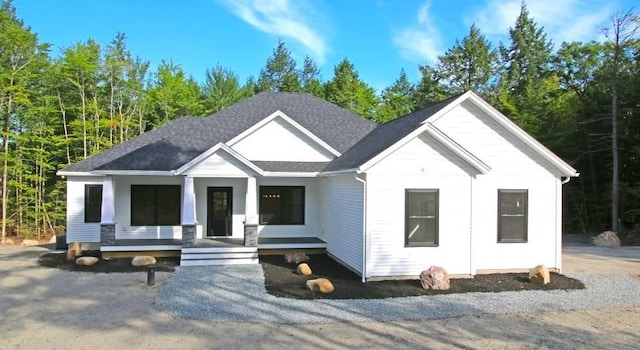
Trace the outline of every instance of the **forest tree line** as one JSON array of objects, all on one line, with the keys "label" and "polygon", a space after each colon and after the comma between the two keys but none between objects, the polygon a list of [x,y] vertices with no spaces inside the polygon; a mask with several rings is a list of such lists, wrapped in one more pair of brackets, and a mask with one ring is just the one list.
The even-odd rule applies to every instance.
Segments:
[{"label": "forest tree line", "polygon": [[310,57],[296,63],[283,41],[279,41],[260,72],[242,83],[231,68],[218,65],[207,68],[204,82],[200,83],[186,74],[178,63],[163,60],[153,72],[149,62],[128,51],[125,33],[117,33],[109,44],[102,46],[91,39],[67,47],[57,54],[52,53],[50,44],[40,42],[37,35],[19,18],[11,1],[3,0],[0,9],[0,117],[2,121],[2,240],[7,236],[41,238],[65,231],[65,181],[55,175],[58,170],[182,116],[207,116],[261,91],[307,92],[336,104],[364,117],[382,123],[468,90],[473,90],[577,169],[582,175],[565,186],[565,233],[591,233],[609,229],[628,232],[640,230],[640,41],[637,34],[640,19],[635,11],[620,12],[612,17],[608,27],[594,29],[594,38],[603,34],[604,40],[587,42],[564,42],[554,46],[523,4],[506,43],[490,43],[475,25],[432,65],[419,65],[421,79],[411,83],[403,69],[391,85],[379,92],[360,78],[355,65],[346,58],[335,65],[332,78],[323,82],[317,65]]}]

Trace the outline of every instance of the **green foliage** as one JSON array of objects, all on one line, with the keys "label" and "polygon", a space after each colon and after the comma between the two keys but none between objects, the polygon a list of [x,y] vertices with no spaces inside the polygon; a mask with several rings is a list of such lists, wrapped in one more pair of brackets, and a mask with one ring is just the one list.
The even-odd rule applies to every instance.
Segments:
[{"label": "green foliage", "polygon": [[414,86],[410,83],[404,70],[401,70],[400,75],[392,85],[384,90],[381,96],[382,104],[376,116],[376,120],[379,124],[410,113],[414,110],[415,106],[414,95]]},{"label": "green foliage", "polygon": [[375,119],[376,111],[379,102],[376,96],[374,89],[361,80],[353,64],[346,58],[334,67],[334,77],[325,84],[325,99],[354,113],[369,119]]},{"label": "green foliage", "polygon": [[291,56],[291,52],[286,47],[284,41],[279,41],[278,46],[274,49],[272,57],[268,59],[265,67],[260,73],[258,81],[258,90],[263,91],[294,92],[299,92],[303,90],[299,79],[295,61]]},{"label": "green foliage", "polygon": [[240,85],[238,78],[234,72],[227,68],[218,65],[213,68],[206,70],[206,80],[202,90],[204,97],[205,114],[209,114],[217,112],[247,97],[247,93]]}]

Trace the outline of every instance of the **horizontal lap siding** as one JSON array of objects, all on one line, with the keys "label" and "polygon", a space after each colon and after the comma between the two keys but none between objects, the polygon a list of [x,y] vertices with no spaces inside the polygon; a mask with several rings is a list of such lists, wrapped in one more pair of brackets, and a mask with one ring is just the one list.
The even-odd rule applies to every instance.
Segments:
[{"label": "horizontal lap siding", "polygon": [[362,266],[363,246],[362,242],[363,230],[362,224],[363,202],[363,184],[354,179],[353,175],[330,177],[326,179],[323,197],[326,202],[326,220],[323,224],[323,232],[327,245],[327,251],[355,271],[362,273]]},{"label": "horizontal lap siding", "polygon": [[81,177],[69,176],[66,181],[67,189],[67,218],[66,239],[68,243],[75,242],[100,242],[100,223],[84,223],[84,206],[85,184],[93,184],[102,185],[103,181],[103,177]]},{"label": "horizontal lap siding", "polygon": [[[259,186],[305,186],[305,221],[304,225],[258,225],[258,232],[260,237],[278,238],[295,237],[318,237],[318,226],[320,211],[318,200],[318,178],[260,178],[256,180],[258,185],[257,196],[260,194]],[[258,211],[260,211],[259,204]]]},{"label": "horizontal lap siding", "polygon": [[[180,185],[181,189],[181,199],[184,190],[183,181],[183,177],[141,176],[122,176],[118,177],[114,177],[115,181],[116,201],[116,239],[180,239],[182,236],[182,229],[180,225],[172,226],[131,226],[131,185]],[[180,206],[182,209],[182,202]]]},{"label": "horizontal lap siding", "polygon": [[[558,233],[559,205],[557,194],[558,177],[554,176],[552,167],[543,159],[468,101],[452,110],[434,122],[437,127],[492,168],[487,175],[480,175],[474,180],[473,193],[473,242],[474,268],[479,270],[490,269],[514,269],[529,268],[538,264],[544,264],[550,267],[555,267],[557,250],[556,243]],[[497,243],[498,200],[498,189],[527,189],[529,198],[528,219],[528,243]]]},{"label": "horizontal lap siding", "polygon": [[232,146],[233,149],[241,154],[249,160],[262,161],[294,161],[323,162],[331,160],[334,156],[324,149],[303,133],[281,118],[276,118]]},{"label": "horizontal lap siding", "polygon": [[[412,140],[371,168],[367,173],[367,208],[370,255],[367,262],[367,277],[416,276],[432,265],[442,266],[451,274],[470,274],[470,226],[471,174],[476,173],[469,166],[437,142],[423,135]],[[405,247],[405,189],[439,189],[439,245],[435,247]]]}]

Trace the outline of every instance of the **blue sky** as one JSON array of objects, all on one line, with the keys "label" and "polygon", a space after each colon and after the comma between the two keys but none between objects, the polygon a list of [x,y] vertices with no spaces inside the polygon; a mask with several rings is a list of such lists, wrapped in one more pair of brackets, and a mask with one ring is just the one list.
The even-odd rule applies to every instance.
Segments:
[{"label": "blue sky", "polygon": [[[133,54],[151,62],[154,71],[161,59],[173,60],[198,81],[203,81],[206,69],[219,64],[233,70],[243,82],[250,75],[257,76],[280,39],[284,40],[300,65],[307,54],[317,63],[325,80],[333,77],[333,66],[346,57],[354,64],[361,78],[379,91],[394,82],[403,67],[413,82],[419,79],[418,64],[434,64],[438,56],[466,34],[474,22],[494,45],[508,40],[508,29],[513,26],[520,9],[521,0],[271,0],[189,0],[185,1],[171,0],[13,0],[19,17],[39,35],[40,41],[53,44],[52,55],[57,56],[64,47],[92,38],[102,45],[109,43],[119,31],[126,33],[128,48]],[[557,46],[563,41],[585,41],[601,39],[597,27],[606,27],[613,12],[629,10],[635,4],[635,0],[529,0],[527,5],[531,14]]]}]

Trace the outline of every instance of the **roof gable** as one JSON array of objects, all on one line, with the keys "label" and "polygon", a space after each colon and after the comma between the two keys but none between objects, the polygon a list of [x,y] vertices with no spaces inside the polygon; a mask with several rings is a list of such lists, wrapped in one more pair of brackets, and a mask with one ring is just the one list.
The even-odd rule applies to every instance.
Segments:
[{"label": "roof gable", "polygon": [[339,152],[282,112],[278,110],[254,125],[229,141],[227,145],[251,160],[270,161],[319,161],[328,162],[341,154]]}]

